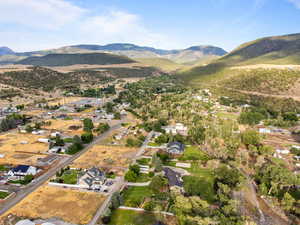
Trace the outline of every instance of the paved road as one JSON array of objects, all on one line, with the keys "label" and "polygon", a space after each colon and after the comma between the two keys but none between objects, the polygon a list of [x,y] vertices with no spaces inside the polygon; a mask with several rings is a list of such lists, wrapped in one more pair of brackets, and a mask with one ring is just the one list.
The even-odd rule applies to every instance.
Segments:
[{"label": "paved road", "polygon": [[56,174],[56,172],[60,170],[70,164],[86,152],[94,145],[108,137],[111,133],[113,131],[117,129],[121,128],[121,124],[125,121],[120,121],[118,124],[114,125],[110,128],[110,130],[99,136],[95,138],[93,142],[88,145],[81,151],[71,157],[67,158],[64,158],[59,164],[52,168],[46,173],[36,179],[30,184],[16,193],[18,195],[12,199],[4,203],[0,210],[0,215],[4,214],[7,211],[23,199],[28,195],[39,187]]},{"label": "paved road", "polygon": [[[109,206],[113,193],[117,192],[115,191],[120,191],[126,184],[125,180],[124,182],[124,177],[122,177],[118,179],[118,180],[114,185],[113,190],[111,190],[108,196],[105,201],[97,211],[93,218],[89,223],[88,225],[96,225],[101,216],[105,213],[106,210]],[[145,140],[139,150],[136,154],[133,160],[132,164],[135,164],[137,159],[143,154],[150,140],[154,133],[152,130],[147,136]]]}]

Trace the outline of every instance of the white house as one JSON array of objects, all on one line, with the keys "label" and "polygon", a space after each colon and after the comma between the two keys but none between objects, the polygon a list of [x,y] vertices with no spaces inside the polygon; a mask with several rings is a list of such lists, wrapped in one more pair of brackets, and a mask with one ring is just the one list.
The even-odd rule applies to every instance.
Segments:
[{"label": "white house", "polygon": [[60,146],[55,146],[53,147],[47,151],[50,153],[65,153],[66,149]]},{"label": "white house", "polygon": [[39,130],[35,131],[32,131],[32,134],[37,135],[41,135],[45,133],[45,131],[43,130]]},{"label": "white house", "polygon": [[51,137],[55,138],[62,135],[61,134],[60,132],[59,132],[53,132],[52,134],[51,132]]},{"label": "white house", "polygon": [[176,135],[176,134],[187,135],[188,128],[186,127],[181,123],[176,123],[175,125],[163,126],[162,129],[164,129],[166,133]]},{"label": "white house", "polygon": [[15,167],[10,170],[7,174],[8,176],[15,177],[23,177],[27,175],[36,175],[37,173],[37,168],[32,166],[24,165],[19,165]]},{"label": "white house", "polygon": [[267,128],[259,128],[259,133],[266,134],[270,134],[271,132],[271,130]]},{"label": "white house", "polygon": [[102,185],[104,184],[106,179],[105,174],[104,172],[99,169],[95,167],[91,168],[92,169],[87,170],[85,174],[79,178],[78,184],[82,187],[81,188],[96,190],[100,190]]},{"label": "white house", "polygon": [[278,149],[276,149],[276,152],[279,154],[289,154],[290,152],[291,151],[287,150],[282,149],[284,150]]},{"label": "white house", "polygon": [[44,138],[40,138],[39,137],[38,142],[45,143],[49,143],[52,141],[49,139]]}]

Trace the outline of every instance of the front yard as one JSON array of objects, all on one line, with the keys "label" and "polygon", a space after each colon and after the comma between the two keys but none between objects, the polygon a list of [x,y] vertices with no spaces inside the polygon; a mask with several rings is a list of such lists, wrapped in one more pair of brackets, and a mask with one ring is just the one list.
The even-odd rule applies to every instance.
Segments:
[{"label": "front yard", "polygon": [[5,191],[0,191],[0,199],[4,199],[10,195],[10,193]]}]

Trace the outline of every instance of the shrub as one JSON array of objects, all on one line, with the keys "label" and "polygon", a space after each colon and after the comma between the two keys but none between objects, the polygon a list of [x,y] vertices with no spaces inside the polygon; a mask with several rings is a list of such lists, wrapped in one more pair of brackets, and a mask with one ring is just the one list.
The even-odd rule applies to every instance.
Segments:
[{"label": "shrub", "polygon": [[92,142],[94,137],[92,133],[91,132],[87,132],[81,135],[81,139],[83,143],[87,144]]}]

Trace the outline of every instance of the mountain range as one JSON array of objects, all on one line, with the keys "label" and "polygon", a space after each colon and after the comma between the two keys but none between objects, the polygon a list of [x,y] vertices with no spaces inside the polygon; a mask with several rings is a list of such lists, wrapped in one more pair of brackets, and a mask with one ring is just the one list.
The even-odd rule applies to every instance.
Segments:
[{"label": "mountain range", "polygon": [[90,53],[108,53],[125,56],[135,59],[136,58],[164,58],[169,59],[178,63],[187,63],[199,60],[208,57],[213,58],[217,58],[226,54],[227,52],[221,48],[213,46],[194,46],[186,49],[176,50],[166,50],[149,47],[140,46],[132,44],[122,43],[114,43],[116,44],[100,45],[77,45],[67,46],[55,49],[37,51],[27,52],[15,52],[7,47],[0,48],[0,62],[14,62],[18,61],[27,57],[38,56],[44,56],[48,54],[67,54]]}]

